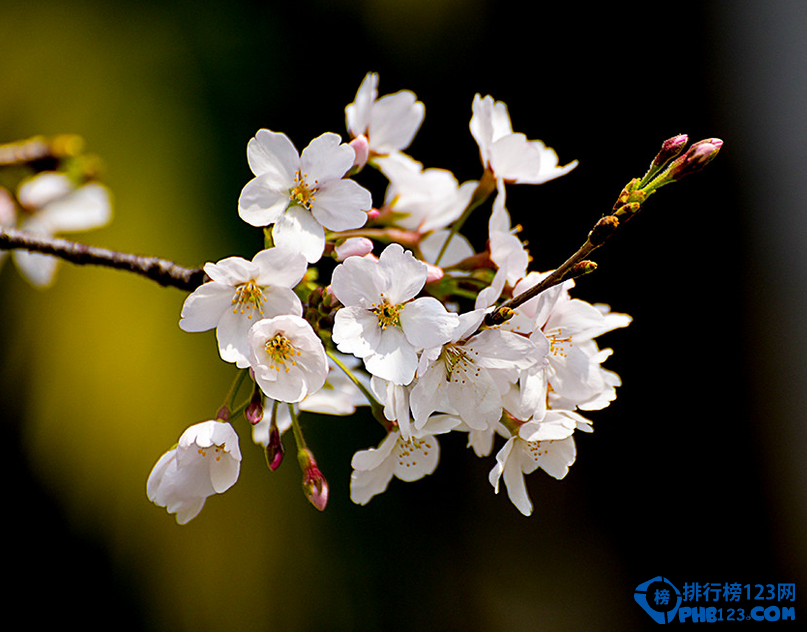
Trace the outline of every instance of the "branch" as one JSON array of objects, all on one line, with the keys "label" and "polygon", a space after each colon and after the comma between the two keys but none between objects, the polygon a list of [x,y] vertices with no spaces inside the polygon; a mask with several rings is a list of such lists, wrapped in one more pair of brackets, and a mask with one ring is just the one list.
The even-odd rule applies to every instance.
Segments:
[{"label": "branch", "polygon": [[154,257],[141,256],[104,249],[66,240],[8,228],[0,228],[0,250],[24,249],[29,251],[52,255],[78,265],[96,265],[129,271],[155,281],[161,285],[192,292],[205,281],[206,277],[202,268],[185,268],[170,261]]}]

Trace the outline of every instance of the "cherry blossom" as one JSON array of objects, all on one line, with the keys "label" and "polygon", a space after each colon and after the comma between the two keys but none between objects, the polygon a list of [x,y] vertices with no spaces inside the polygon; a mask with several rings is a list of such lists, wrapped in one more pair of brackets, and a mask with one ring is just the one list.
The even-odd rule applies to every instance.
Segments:
[{"label": "cherry blossom", "polygon": [[302,315],[302,304],[292,288],[299,283],[307,269],[307,262],[301,254],[287,248],[276,247],[258,252],[251,261],[238,257],[230,257],[215,263],[208,263],[203,267],[211,281],[204,284],[188,296],[183,306],[179,325],[184,331],[199,332],[215,328],[221,358],[227,362],[233,362],[240,368],[248,368],[250,360],[247,334],[251,326],[261,319],[285,314]]},{"label": "cherry blossom", "polygon": [[492,172],[497,179],[513,183],[540,184],[569,173],[577,164],[576,160],[562,167],[558,166],[558,157],[555,151],[539,140],[529,141],[524,134],[514,133],[506,104],[495,100],[490,96],[482,97],[477,93],[473,100],[470,130],[479,147],[481,159],[484,167]]},{"label": "cherry blossom", "polygon": [[292,403],[301,401],[308,395],[317,392],[325,383],[328,373],[328,361],[321,341],[307,321],[297,315],[283,315],[261,320],[254,324],[247,335],[250,352],[250,363],[256,382],[267,396],[278,401]]},{"label": "cherry blossom", "polygon": [[337,134],[326,133],[313,140],[300,155],[286,134],[261,129],[248,144],[248,163],[255,177],[243,188],[239,201],[239,216],[253,226],[273,225],[272,236],[276,245],[293,248],[302,253],[310,263],[316,262],[322,255],[325,243],[324,228],[337,231],[359,228],[365,224],[372,201],[370,193],[354,181],[344,177],[354,164],[355,153]]},{"label": "cherry blossom", "polygon": [[175,514],[178,524],[186,524],[200,512],[207,498],[216,493],[223,493],[236,482],[240,471],[241,456],[237,434],[230,424],[217,420],[210,420],[191,426],[181,435],[177,447],[165,453],[155,465],[147,481],[147,497],[158,506],[165,507],[170,514]]},{"label": "cherry blossom", "polygon": [[417,353],[422,349],[441,345],[450,339],[458,322],[458,315],[448,312],[441,303],[432,297],[416,297],[424,285],[427,277],[427,267],[397,243],[388,245],[376,261],[367,257],[350,257],[333,271],[331,287],[334,295],[344,306],[336,312],[332,337],[340,351],[363,359],[367,370],[373,375],[400,385],[407,385],[414,377],[418,362]]},{"label": "cherry blossom", "polygon": [[484,318],[484,309],[460,315],[460,322],[451,341],[440,347],[425,350],[421,356],[417,374],[418,378],[411,395],[411,406],[415,421],[415,427],[419,429],[434,411],[456,412],[465,424],[475,430],[484,430],[500,419],[502,412],[502,396],[517,378],[519,370],[526,370],[543,361],[547,351],[546,346],[541,347],[527,337],[495,327],[475,333]]},{"label": "cherry blossom", "polygon": [[411,91],[404,90],[378,98],[378,73],[368,73],[363,80],[352,103],[345,108],[346,126],[352,138],[363,136],[368,139],[370,152],[379,155],[384,155],[405,149],[409,146],[422,123],[425,115],[425,107]]},{"label": "cherry blossom", "polygon": [[407,482],[415,481],[434,472],[439,462],[439,445],[436,436],[448,432],[459,424],[459,419],[449,415],[436,415],[427,422],[420,432],[415,433],[407,439],[396,429],[388,434],[378,447],[360,451],[355,453],[351,462],[354,471],[351,476],[350,489],[351,500],[355,503],[363,505],[368,503],[374,496],[386,490],[393,476]]},{"label": "cherry blossom", "polygon": [[[51,236],[63,233],[91,230],[107,224],[112,216],[112,203],[110,191],[101,183],[89,182],[78,186],[65,175],[54,172],[44,172],[20,183],[17,196],[21,209],[17,217],[16,228],[40,235]],[[49,255],[22,250],[13,250],[12,255],[13,261],[24,278],[34,286],[42,288],[49,286],[54,280],[59,260]],[[7,219],[4,225],[10,225]]]}]

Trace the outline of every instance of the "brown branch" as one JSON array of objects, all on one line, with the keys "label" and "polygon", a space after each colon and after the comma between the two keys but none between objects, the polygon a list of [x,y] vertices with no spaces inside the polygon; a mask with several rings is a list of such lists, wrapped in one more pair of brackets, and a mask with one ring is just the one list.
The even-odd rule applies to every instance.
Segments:
[{"label": "brown branch", "polygon": [[187,291],[193,291],[205,281],[206,277],[202,268],[186,268],[167,260],[119,252],[52,237],[35,234],[10,228],[0,228],[0,250],[24,249],[29,251],[52,255],[78,265],[95,265],[133,272],[150,279],[164,286],[176,288]]}]

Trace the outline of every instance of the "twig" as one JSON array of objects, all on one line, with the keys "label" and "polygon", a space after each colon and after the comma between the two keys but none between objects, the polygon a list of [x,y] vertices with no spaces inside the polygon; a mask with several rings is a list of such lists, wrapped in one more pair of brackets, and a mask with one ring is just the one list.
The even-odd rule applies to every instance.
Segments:
[{"label": "twig", "polygon": [[186,268],[168,260],[114,251],[53,237],[45,236],[10,228],[0,228],[0,250],[24,249],[29,251],[52,255],[78,265],[95,265],[133,272],[150,279],[164,286],[176,288],[187,291],[193,291],[205,281],[206,277],[203,268]]}]

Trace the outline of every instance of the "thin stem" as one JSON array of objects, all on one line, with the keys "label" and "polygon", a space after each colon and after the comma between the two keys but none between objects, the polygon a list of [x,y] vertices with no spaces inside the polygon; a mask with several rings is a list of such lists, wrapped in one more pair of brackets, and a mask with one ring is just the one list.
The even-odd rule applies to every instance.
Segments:
[{"label": "thin stem", "polygon": [[193,291],[205,281],[206,277],[203,268],[185,268],[175,263],[161,258],[142,256],[100,248],[49,236],[38,235],[11,228],[0,228],[0,250],[24,249],[29,251],[52,255],[69,262],[80,265],[95,265],[128,271],[145,277],[167,287],[174,287],[187,291]]},{"label": "thin stem", "polygon": [[496,183],[490,171],[486,170],[479,182],[475,190],[469,203],[458,220],[454,222],[435,260],[435,265],[438,265],[448,248],[451,241],[459,231],[475,209],[488,199],[489,196],[496,187]]},{"label": "thin stem", "polygon": [[326,353],[329,357],[343,372],[354,384],[362,393],[367,400],[374,417],[389,431],[390,423],[385,417],[383,413],[383,406],[357,377],[353,373],[338,357],[333,351],[326,349]]},{"label": "thin stem", "polygon": [[228,408],[232,409],[235,397],[237,394],[247,374],[247,369],[239,370],[239,371],[232,383],[228,392],[225,398],[225,404]]},{"label": "thin stem", "polygon": [[289,411],[292,421],[292,427],[295,440],[299,453],[307,448],[307,446],[299,424],[299,420],[295,410],[293,404],[288,404]]}]

